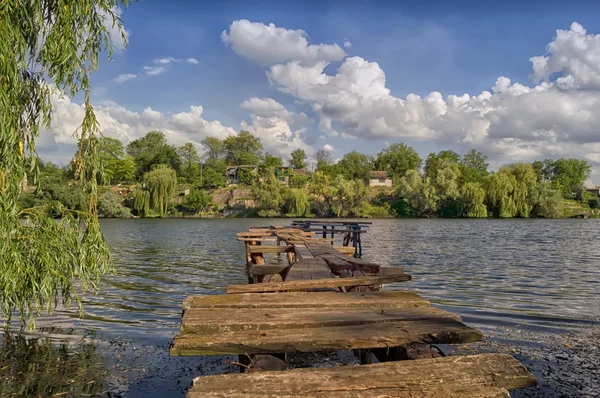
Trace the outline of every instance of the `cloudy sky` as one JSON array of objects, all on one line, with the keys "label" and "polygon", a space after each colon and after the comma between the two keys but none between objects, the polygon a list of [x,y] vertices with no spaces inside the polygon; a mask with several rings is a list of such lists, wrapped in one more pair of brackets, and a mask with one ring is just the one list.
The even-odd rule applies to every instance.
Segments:
[{"label": "cloudy sky", "polygon": [[[310,153],[326,146],[336,158],[353,149],[373,155],[390,143],[404,142],[414,147],[424,158],[430,152],[448,148],[463,153],[474,147],[488,155],[494,168],[509,162],[558,157],[586,158],[594,167],[593,181],[600,184],[600,4],[586,2],[576,5],[554,2],[505,1],[487,5],[480,1],[436,2],[397,2],[309,1],[302,2],[222,1],[210,7],[207,2],[142,0],[120,12],[130,39],[126,51],[117,51],[112,62],[103,62],[93,81],[93,99],[103,134],[129,142],[152,130],[162,130],[173,145],[200,141],[207,136],[225,137],[243,128],[260,137],[267,152],[284,157],[298,147]],[[83,116],[79,98],[54,98],[53,128],[43,132],[38,149],[44,159],[67,163],[75,149],[72,135]]]}]

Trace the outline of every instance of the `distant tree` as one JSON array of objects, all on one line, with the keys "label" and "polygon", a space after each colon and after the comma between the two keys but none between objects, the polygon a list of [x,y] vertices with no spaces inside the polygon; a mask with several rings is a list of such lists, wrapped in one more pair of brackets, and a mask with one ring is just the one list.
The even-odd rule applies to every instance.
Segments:
[{"label": "distant tree", "polygon": [[435,186],[428,177],[424,178],[421,175],[417,170],[412,169],[407,171],[405,175],[399,181],[398,193],[400,197],[404,198],[407,202],[420,216],[429,217],[435,214],[438,209],[438,204],[439,198]]},{"label": "distant tree", "polygon": [[168,205],[173,195],[177,181],[177,176],[175,171],[167,165],[159,164],[151,171],[144,175],[144,180],[147,188],[150,194],[150,206],[160,217],[164,217],[167,213]]},{"label": "distant tree", "polygon": [[216,162],[223,159],[225,156],[225,145],[223,141],[217,138],[213,137],[206,137],[201,143],[206,155],[206,160],[208,165],[212,165]]},{"label": "distant tree", "polygon": [[473,149],[460,159],[462,182],[476,182],[483,183],[485,177],[489,174],[488,169],[487,156]]},{"label": "distant tree", "polygon": [[434,152],[429,154],[425,162],[425,168],[424,166],[425,176],[433,180],[436,178],[438,170],[442,167],[446,166],[449,163],[454,163],[458,164],[460,161],[460,155],[453,151],[449,150],[443,150],[435,154]]},{"label": "distant tree", "polygon": [[134,203],[133,207],[138,217],[145,217],[149,216],[151,212],[150,205],[150,192],[141,189],[137,189],[134,193]]},{"label": "distant tree", "polygon": [[268,153],[266,153],[264,158],[262,162],[259,166],[259,176],[265,177],[271,174],[274,174],[276,169],[283,166],[283,162],[281,158],[272,155]]},{"label": "distant tree", "polygon": [[184,204],[186,208],[192,211],[197,212],[204,211],[209,207],[213,205],[212,196],[209,195],[200,190],[192,190],[189,195],[186,196]]},{"label": "distant tree", "polygon": [[164,164],[175,170],[179,170],[180,160],[177,151],[173,146],[167,144],[164,133],[160,131],[151,131],[141,138],[130,142],[127,147],[127,153],[132,156],[138,168],[137,175],[141,176],[152,169],[155,165]]},{"label": "distant tree", "polygon": [[252,196],[257,203],[260,209],[259,214],[264,217],[267,217],[280,215],[282,207],[284,203],[283,191],[281,183],[276,178],[273,174],[253,185],[251,190]]},{"label": "distant tree", "polygon": [[332,181],[328,196],[326,195],[330,207],[336,216],[341,217],[349,216],[353,215],[358,216],[364,215],[368,204],[367,200],[368,190],[363,180],[347,180],[341,175],[339,175]]},{"label": "distant tree", "polygon": [[341,160],[337,163],[336,167],[341,175],[348,180],[366,180],[369,178],[369,174],[373,169],[373,160],[372,156],[363,154],[356,151],[351,151],[343,156]]},{"label": "distant tree", "polygon": [[308,183],[308,179],[306,176],[302,175],[291,175],[290,177],[289,184],[291,188],[305,188],[307,183]]},{"label": "distant tree", "polygon": [[487,208],[484,203],[486,194],[484,189],[478,182],[467,182],[461,187],[460,204],[460,208],[459,215],[472,218],[478,218],[487,217]]},{"label": "distant tree", "polygon": [[376,168],[380,170],[386,170],[392,177],[401,178],[410,170],[417,170],[421,167],[422,159],[414,149],[403,143],[399,143],[397,144],[393,144],[378,153],[375,163]]},{"label": "distant tree", "polygon": [[293,189],[286,190],[284,194],[284,207],[286,215],[294,217],[301,217],[309,215],[310,205],[310,199],[305,189],[299,188],[291,188]]},{"label": "distant tree", "polygon": [[180,169],[180,175],[185,178],[187,182],[192,182],[196,180],[199,176],[200,172],[200,157],[193,143],[189,142],[184,145],[178,148],[177,153],[180,159],[181,164]]},{"label": "distant tree", "polygon": [[563,216],[563,203],[564,203],[561,192],[551,188],[550,183],[539,183],[533,192],[531,198],[532,208],[530,214],[531,217],[551,218],[557,218]]},{"label": "distant tree", "polygon": [[290,159],[289,161],[290,167],[292,167],[296,169],[301,169],[306,168],[306,164],[307,156],[304,150],[300,149],[295,149],[297,150],[292,151],[290,155]]},{"label": "distant tree", "polygon": [[565,197],[570,198],[576,192],[578,188],[582,187],[591,174],[591,167],[587,161],[573,158],[569,159],[560,158],[556,160],[545,159],[541,172],[543,180],[551,183],[553,189],[559,190]]},{"label": "distant tree", "polygon": [[259,165],[263,147],[259,139],[248,132],[242,130],[239,134],[227,137],[223,142],[224,146],[225,159],[229,165]]},{"label": "distant tree", "polygon": [[100,196],[98,204],[98,211],[100,217],[111,218],[127,218],[131,217],[131,213],[129,209],[122,205],[122,198],[116,193],[112,191],[108,191]]},{"label": "distant tree", "polygon": [[330,151],[328,151],[323,148],[316,150],[314,157],[317,165],[317,170],[321,169],[325,166],[330,166],[333,162],[333,158]]}]

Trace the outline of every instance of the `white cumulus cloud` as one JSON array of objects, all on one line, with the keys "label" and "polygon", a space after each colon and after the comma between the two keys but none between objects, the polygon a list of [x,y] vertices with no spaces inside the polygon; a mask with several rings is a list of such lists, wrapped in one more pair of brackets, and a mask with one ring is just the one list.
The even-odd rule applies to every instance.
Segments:
[{"label": "white cumulus cloud", "polygon": [[133,79],[137,77],[137,74],[134,74],[128,73],[126,74],[119,74],[115,79],[114,77],[113,81],[120,84],[128,81]]},{"label": "white cumulus cloud", "polygon": [[589,34],[579,23],[573,23],[569,30],[558,30],[555,39],[548,44],[545,55],[531,58],[534,79],[538,84],[530,86],[515,82],[504,76],[499,77],[489,90],[476,95],[463,94],[443,96],[439,91],[423,96],[410,94],[403,98],[394,96],[386,85],[386,75],[378,63],[368,61],[360,57],[347,57],[334,74],[326,74],[327,60],[306,64],[297,60],[271,65],[267,71],[268,80],[277,89],[311,105],[312,110],[320,116],[319,129],[328,136],[354,137],[370,139],[400,139],[435,140],[441,144],[465,149],[476,148],[490,155],[491,160],[503,162],[562,156],[580,157],[598,165],[600,157],[600,135],[596,132],[600,117],[600,35]]},{"label": "white cumulus cloud", "polygon": [[267,25],[260,22],[253,22],[243,19],[232,22],[228,30],[223,31],[221,37],[224,43],[229,44],[237,54],[249,59],[260,65],[270,65],[295,60],[305,65],[311,65],[323,61],[339,61],[346,55],[343,49],[336,44],[308,44],[306,32],[302,30],[295,30],[278,27],[271,23]]},{"label": "white cumulus cloud", "polygon": [[145,66],[143,67],[144,73],[146,73],[148,75],[157,75],[165,71],[164,67]]}]

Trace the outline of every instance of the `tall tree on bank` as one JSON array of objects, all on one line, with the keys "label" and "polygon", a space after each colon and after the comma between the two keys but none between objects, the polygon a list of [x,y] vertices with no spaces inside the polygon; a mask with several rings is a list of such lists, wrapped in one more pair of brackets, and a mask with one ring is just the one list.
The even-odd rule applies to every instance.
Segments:
[{"label": "tall tree on bank", "polygon": [[160,131],[150,131],[143,137],[129,143],[127,147],[127,153],[132,156],[138,168],[137,173],[139,178],[145,173],[152,170],[153,166],[160,164],[166,164],[178,171],[180,164],[180,159],[175,147],[168,145],[164,133]]},{"label": "tall tree on bank", "polygon": [[225,159],[229,165],[259,165],[263,147],[263,146],[259,139],[248,132],[242,130],[239,134],[227,137],[223,142],[224,146]]},{"label": "tall tree on bank", "polygon": [[162,165],[158,165],[151,171],[144,175],[144,180],[147,188],[150,194],[150,206],[161,218],[167,215],[168,205],[173,195],[177,181],[177,177],[176,172],[167,165]]},{"label": "tall tree on bank", "polygon": [[[65,2],[34,0],[16,0],[2,3],[0,16],[0,275],[1,308],[4,316],[10,318],[14,310],[18,311],[23,325],[26,320],[33,328],[33,317],[43,310],[50,311],[61,301],[66,305],[75,300],[82,309],[78,293],[95,287],[100,274],[111,270],[110,254],[102,236],[97,216],[97,181],[101,171],[97,145],[98,125],[90,99],[90,74],[97,69],[99,54],[106,49],[111,55],[110,36],[105,24],[114,22],[121,31],[120,21],[113,11],[118,4],[116,0],[81,0],[74,2]],[[90,145],[83,146],[76,154],[75,169],[78,186],[87,198],[86,210],[80,212],[62,211],[62,218],[57,221],[52,218],[50,209],[46,206],[18,210],[18,202],[23,190],[25,177],[29,183],[37,184],[39,171],[35,143],[41,126],[50,128],[52,112],[51,93],[54,89],[71,97],[80,91],[84,92],[84,117],[76,135],[81,140],[89,140]]]},{"label": "tall tree on bank", "polygon": [[200,173],[200,164],[201,160],[196,148],[193,143],[189,142],[184,145],[178,148],[177,153],[180,159],[180,175],[185,178],[187,182],[193,182],[199,177]]},{"label": "tall tree on bank", "polygon": [[300,149],[295,149],[297,150],[292,151],[290,155],[290,159],[289,161],[290,167],[292,167],[296,169],[302,169],[306,168],[306,164],[307,156],[304,150]]},{"label": "tall tree on bank", "polygon": [[393,144],[378,153],[375,163],[377,169],[386,171],[393,177],[397,179],[403,177],[409,170],[417,170],[421,167],[422,159],[414,149],[403,143]]},{"label": "tall tree on bank", "polygon": [[223,160],[225,153],[225,146],[222,140],[215,137],[205,137],[201,142],[203,148],[205,152],[205,156],[207,164],[211,166],[220,160]]}]

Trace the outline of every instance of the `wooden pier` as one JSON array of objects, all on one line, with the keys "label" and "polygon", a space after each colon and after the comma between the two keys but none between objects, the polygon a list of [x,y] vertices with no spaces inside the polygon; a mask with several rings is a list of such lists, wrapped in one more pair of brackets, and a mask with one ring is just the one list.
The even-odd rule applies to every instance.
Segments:
[{"label": "wooden pier", "polygon": [[[187,397],[271,397],[510,397],[508,390],[533,386],[537,381],[520,363],[509,355],[493,354],[445,357],[434,350],[427,350],[426,344],[463,344],[483,340],[481,332],[464,324],[459,315],[431,307],[429,301],[415,293],[406,291],[380,291],[381,285],[408,281],[412,278],[399,267],[387,267],[355,257],[360,249],[360,234],[365,232],[360,223],[331,223],[299,221],[290,226],[254,228],[238,234],[237,239],[245,244],[248,284],[228,286],[227,294],[188,297],[184,302],[181,331],[173,340],[170,350],[171,355],[217,355],[238,354],[240,363],[246,365],[246,373],[197,377]],[[361,362],[361,366],[284,370],[287,353],[336,351],[353,350]],[[426,359],[405,360],[407,347],[425,347]],[[341,237],[342,246],[333,246],[336,234]],[[273,256],[276,261],[267,265],[267,256]]]}]

